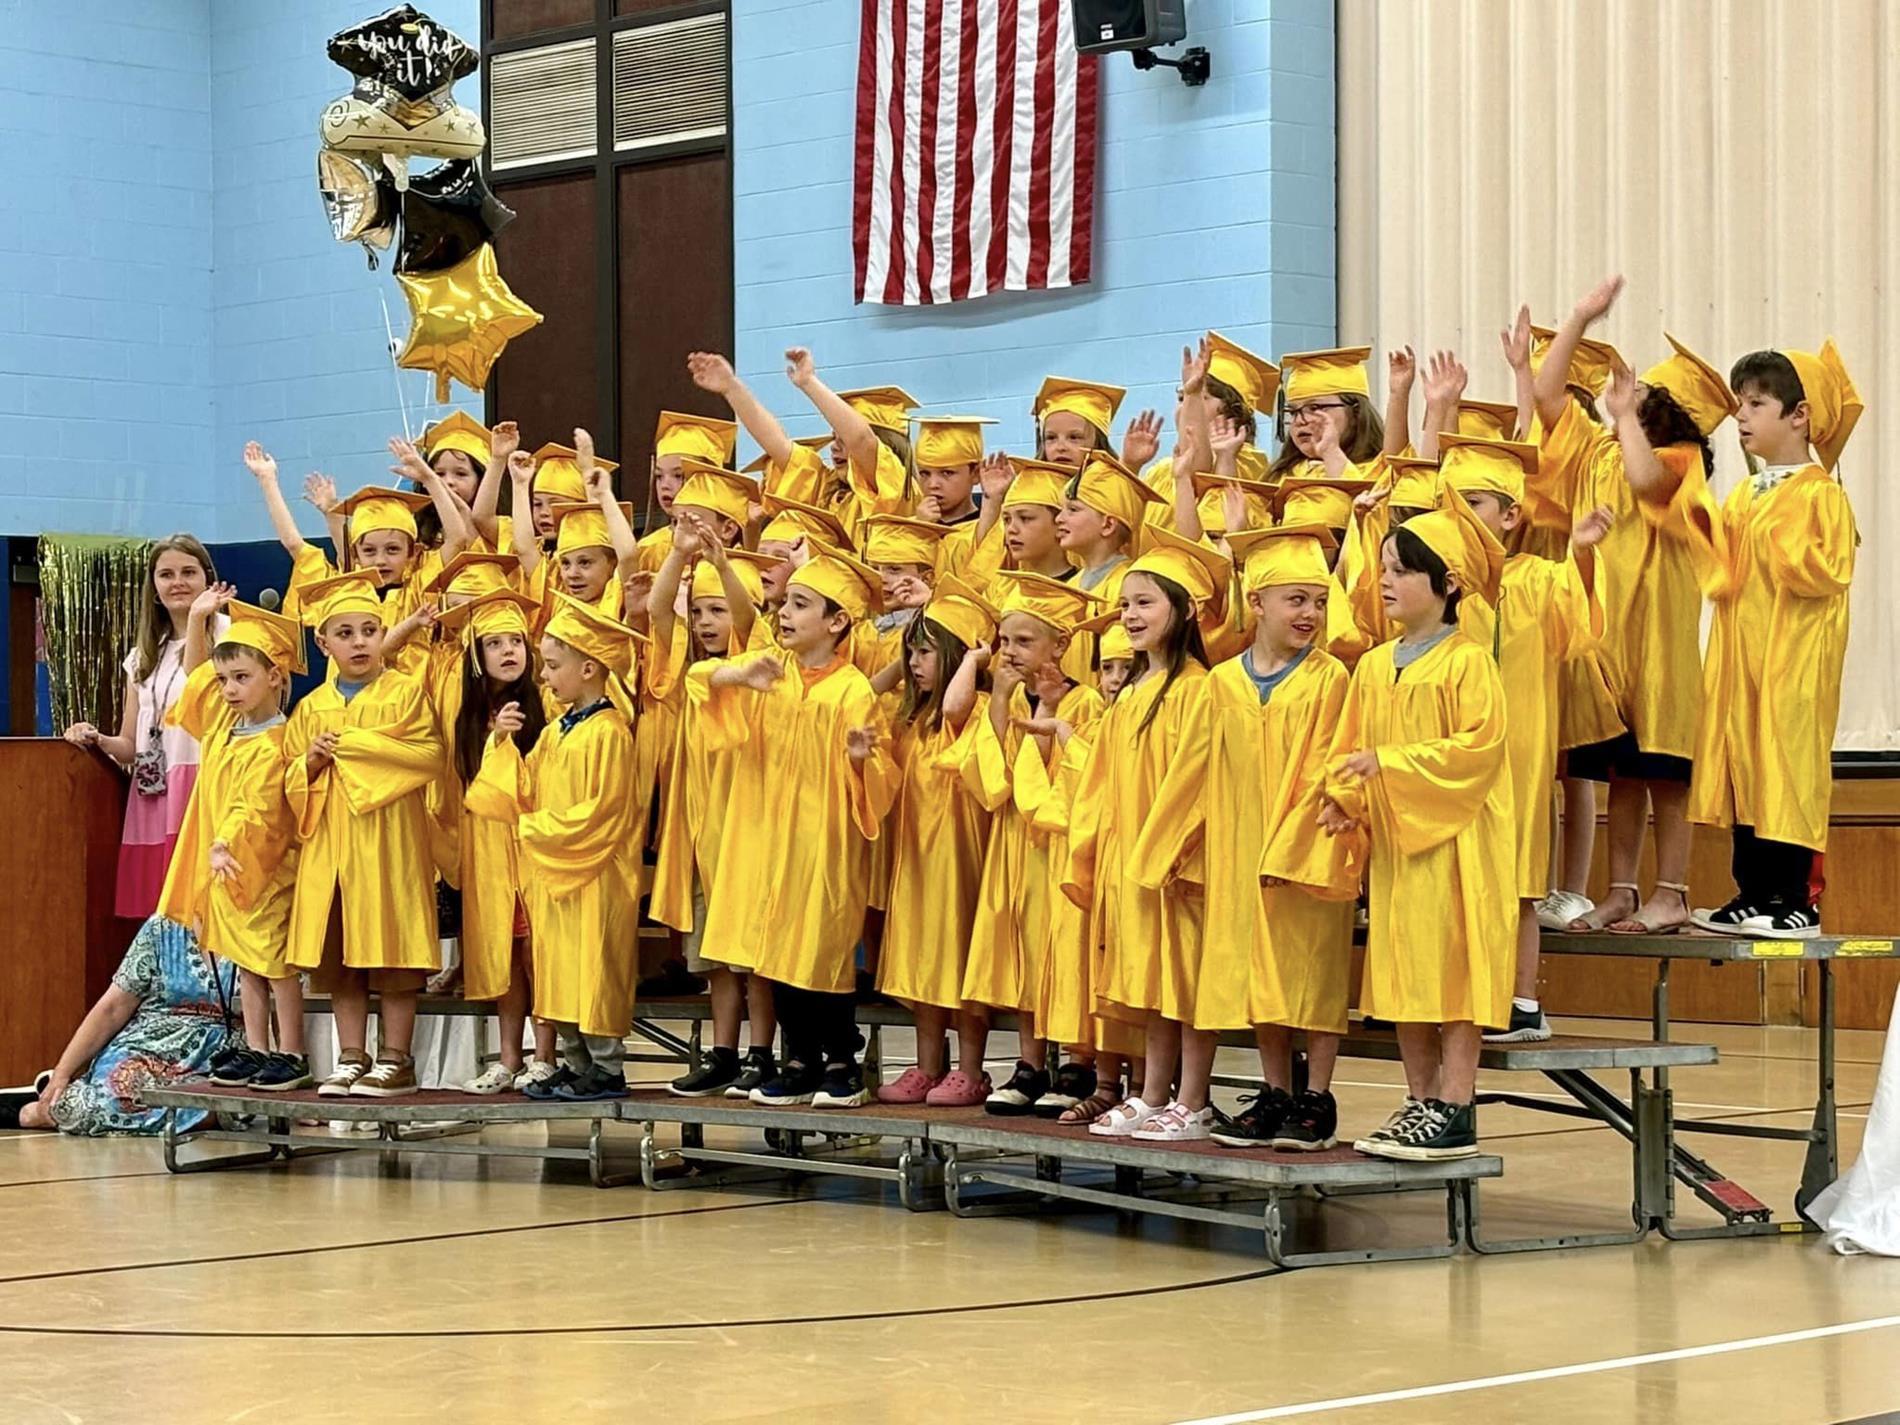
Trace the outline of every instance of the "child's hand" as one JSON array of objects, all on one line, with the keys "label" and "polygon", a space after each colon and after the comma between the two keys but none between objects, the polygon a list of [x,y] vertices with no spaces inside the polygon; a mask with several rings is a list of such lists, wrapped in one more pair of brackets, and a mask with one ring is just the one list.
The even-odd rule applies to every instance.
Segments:
[{"label": "child's hand", "polygon": [[931,586],[920,577],[906,575],[894,582],[888,602],[892,608],[922,609],[928,602],[931,596]]},{"label": "child's hand", "polygon": [[703,352],[691,352],[687,357],[686,362],[689,374],[696,387],[714,394],[726,395],[736,383],[736,376],[727,358],[719,354]]},{"label": "child's hand", "polygon": [[1520,371],[1529,367],[1532,339],[1530,310],[1528,305],[1521,305],[1511,326],[1501,330],[1500,338],[1504,356],[1512,371]]},{"label": "child's hand", "polygon": [[1467,370],[1450,350],[1442,350],[1433,354],[1428,363],[1425,388],[1427,402],[1445,408],[1453,407],[1462,396],[1468,380]]},{"label": "child's hand", "polygon": [[509,420],[496,423],[491,429],[491,447],[490,464],[501,463],[506,464],[520,447],[520,433],[516,422]]},{"label": "child's hand", "polygon": [[1334,456],[1340,451],[1339,433],[1330,419],[1321,419],[1313,429],[1312,440],[1314,448],[1314,456],[1321,464],[1330,467]]},{"label": "child's hand", "polygon": [[216,583],[209,586],[194,599],[189,612],[191,617],[202,620],[225,607],[236,596],[236,585],[228,583]]},{"label": "child's hand", "polygon": [[1613,363],[1604,398],[1606,409],[1614,421],[1619,421],[1634,416],[1637,410],[1636,381],[1633,371],[1619,359]]},{"label": "child's hand", "polygon": [[787,562],[796,570],[804,567],[813,557],[806,537],[802,535],[788,547]]},{"label": "child's hand", "polygon": [[1236,533],[1247,527],[1249,515],[1245,493],[1237,483],[1229,482],[1222,487],[1222,502],[1223,518],[1227,532]]},{"label": "child's hand", "polygon": [[1012,725],[1029,735],[1044,739],[1054,738],[1060,743],[1066,744],[1073,731],[1072,726],[1068,721],[1051,716],[1047,717],[1015,717],[1011,719]]},{"label": "child's hand", "polygon": [[511,739],[525,728],[525,716],[518,702],[511,700],[496,711],[491,720],[491,730],[497,739]]},{"label": "child's hand", "polygon": [[941,503],[935,496],[925,495],[916,505],[912,512],[912,518],[932,523],[942,523],[942,510]]},{"label": "child's hand", "polygon": [[535,472],[535,462],[532,454],[523,450],[516,450],[507,457],[507,471],[512,483],[518,486],[531,485]]},{"label": "child's hand", "polygon": [[768,691],[784,676],[784,666],[774,655],[762,654],[739,667],[740,684],[760,692]]},{"label": "child's hand", "polygon": [[1360,781],[1369,781],[1377,777],[1381,770],[1376,749],[1364,748],[1347,755],[1342,764],[1342,770]]},{"label": "child's hand", "polygon": [[1150,408],[1137,415],[1127,428],[1122,449],[1122,461],[1129,469],[1138,471],[1156,456],[1159,450],[1162,423],[1157,413]]},{"label": "child's hand", "polygon": [[1210,340],[1203,336],[1197,348],[1183,348],[1181,374],[1178,395],[1183,397],[1202,394],[1212,350]]},{"label": "child's hand", "polygon": [[1603,541],[1612,526],[1614,518],[1612,510],[1607,506],[1598,506],[1573,524],[1570,542],[1573,549],[1593,549]]},{"label": "child's hand", "polygon": [[274,481],[277,477],[277,463],[271,455],[264,451],[260,443],[253,440],[246,443],[243,456],[246,465],[252,475],[261,482]]},{"label": "child's hand", "polygon": [[654,572],[649,570],[634,570],[623,583],[623,612],[630,615],[636,612],[644,619],[649,597],[655,578]]},{"label": "child's hand", "polygon": [[808,348],[800,347],[787,348],[784,354],[787,365],[787,376],[793,385],[803,392],[816,378],[817,374],[811,352]]},{"label": "child's hand", "polygon": [[1599,320],[1608,313],[1625,285],[1625,280],[1621,273],[1608,277],[1578,299],[1573,309],[1573,315],[1582,318],[1586,325]]},{"label": "child's hand", "polygon": [[1416,374],[1416,356],[1413,349],[1408,345],[1388,354],[1388,389],[1391,396],[1404,396],[1410,393]]},{"label": "child's hand", "polygon": [[1053,708],[1068,691],[1069,681],[1058,662],[1052,660],[1033,670],[1029,680],[1030,687],[1040,705]]},{"label": "child's hand", "polygon": [[673,547],[689,560],[700,557],[707,550],[707,533],[696,518],[689,512],[682,511],[675,519],[672,538]]},{"label": "child's hand", "polygon": [[848,758],[855,764],[861,765],[869,759],[876,749],[879,740],[877,728],[870,726],[848,729],[846,736],[846,750]]},{"label": "child's hand", "polygon": [[993,655],[991,646],[984,642],[966,650],[965,661],[973,663],[976,671],[981,672],[987,668]]},{"label": "child's hand", "polygon": [[208,855],[210,874],[216,881],[227,882],[242,874],[244,870],[223,841],[217,841],[210,846]]},{"label": "child's hand", "polygon": [[308,775],[313,777],[319,774],[334,762],[338,738],[336,731],[326,731],[316,736],[306,754],[306,765]]},{"label": "child's hand", "polygon": [[414,444],[400,437],[391,437],[387,446],[398,463],[390,467],[391,474],[408,479],[420,485],[425,485],[436,478],[432,467],[424,460]]},{"label": "child's hand", "polygon": [[991,664],[992,690],[992,697],[1007,704],[1014,692],[1024,681],[1022,674],[1011,663],[1002,662]]},{"label": "child's hand", "polygon": [[1324,798],[1319,809],[1318,821],[1321,829],[1329,835],[1336,836],[1350,832],[1354,826],[1353,820],[1330,798]]},{"label": "child's hand", "polygon": [[1245,428],[1222,413],[1211,420],[1208,428],[1210,445],[1217,462],[1226,461],[1225,470],[1231,471],[1239,450],[1245,442],[1246,435]]},{"label": "child's hand", "polygon": [[1392,488],[1390,484],[1380,484],[1355,496],[1352,507],[1355,513],[1362,516],[1371,512],[1374,508],[1388,499]]},{"label": "child's hand", "polygon": [[303,488],[305,500],[327,518],[334,510],[339,500],[334,480],[318,472],[313,472],[306,476]]},{"label": "child's hand", "polygon": [[439,618],[440,608],[435,601],[421,603],[411,616],[411,622],[416,630],[433,630]]},{"label": "child's hand", "polygon": [[999,501],[1005,496],[1014,478],[1014,469],[1006,456],[1000,453],[990,453],[978,467],[978,481],[986,500],[993,499]]}]

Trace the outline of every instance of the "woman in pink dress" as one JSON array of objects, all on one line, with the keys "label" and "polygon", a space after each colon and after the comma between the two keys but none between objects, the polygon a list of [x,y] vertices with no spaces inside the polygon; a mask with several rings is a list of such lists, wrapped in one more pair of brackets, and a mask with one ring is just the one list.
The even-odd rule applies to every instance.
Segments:
[{"label": "woman in pink dress", "polygon": [[[63,734],[70,743],[98,748],[131,771],[133,784],[127,800],[115,897],[116,915],[141,921],[153,913],[197,773],[199,753],[196,741],[177,728],[166,726],[164,716],[183,689],[185,641],[191,605],[217,576],[208,552],[196,537],[180,533],[158,541],[152,549],[141,599],[136,644],[123,661],[127,679],[119,733],[111,736],[86,721],[73,724]],[[225,621],[220,615],[212,630],[212,642]]]}]

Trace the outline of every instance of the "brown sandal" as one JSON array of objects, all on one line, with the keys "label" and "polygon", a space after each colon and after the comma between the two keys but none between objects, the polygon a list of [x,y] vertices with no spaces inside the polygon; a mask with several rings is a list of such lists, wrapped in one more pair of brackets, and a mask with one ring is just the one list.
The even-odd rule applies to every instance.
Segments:
[{"label": "brown sandal", "polygon": [[1063,1110],[1055,1120],[1058,1124],[1073,1126],[1091,1124],[1099,1117],[1122,1102],[1123,1096],[1118,1082],[1112,1085],[1099,1085],[1091,1096]]}]

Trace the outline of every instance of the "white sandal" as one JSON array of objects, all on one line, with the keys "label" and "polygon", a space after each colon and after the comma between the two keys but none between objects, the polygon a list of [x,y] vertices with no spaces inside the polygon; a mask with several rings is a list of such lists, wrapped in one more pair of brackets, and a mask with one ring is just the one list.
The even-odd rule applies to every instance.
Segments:
[{"label": "white sandal", "polygon": [[1088,1126],[1091,1135],[1109,1137],[1130,1137],[1139,1128],[1164,1111],[1163,1107],[1150,1106],[1138,1097],[1131,1096],[1104,1113]]}]

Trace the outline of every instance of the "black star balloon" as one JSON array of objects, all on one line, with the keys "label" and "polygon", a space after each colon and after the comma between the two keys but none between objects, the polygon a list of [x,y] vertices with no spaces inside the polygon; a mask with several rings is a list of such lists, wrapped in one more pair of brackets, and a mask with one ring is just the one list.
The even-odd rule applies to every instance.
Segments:
[{"label": "black star balloon", "polygon": [[412,102],[432,95],[476,71],[479,57],[460,37],[406,3],[371,19],[337,32],[328,42],[328,54],[333,61],[360,78],[378,81]]},{"label": "black star balloon", "polygon": [[401,198],[402,233],[394,268],[399,273],[434,272],[457,265],[493,239],[516,215],[492,191],[478,163],[465,159],[446,162],[413,177]]}]

